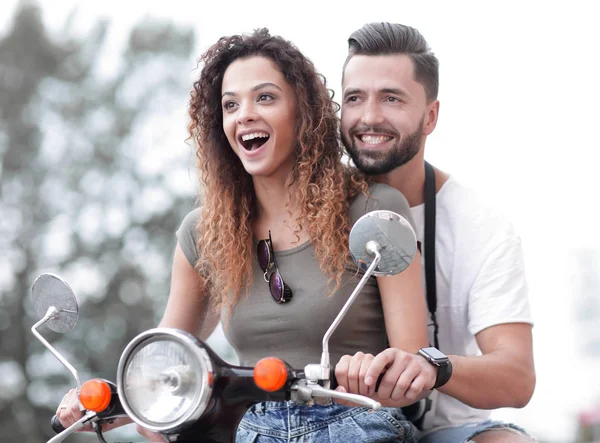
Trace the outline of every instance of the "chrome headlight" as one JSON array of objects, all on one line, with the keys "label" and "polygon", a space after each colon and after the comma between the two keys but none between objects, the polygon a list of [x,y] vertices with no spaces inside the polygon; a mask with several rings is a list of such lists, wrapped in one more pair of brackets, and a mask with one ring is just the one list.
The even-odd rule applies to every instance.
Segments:
[{"label": "chrome headlight", "polygon": [[117,389],[124,410],[136,423],[156,432],[172,430],[188,422],[195,422],[206,409],[212,390],[212,363],[205,349],[200,346],[198,340],[192,335],[178,329],[158,328],[144,332],[132,340],[125,349],[120,359],[117,374]]}]

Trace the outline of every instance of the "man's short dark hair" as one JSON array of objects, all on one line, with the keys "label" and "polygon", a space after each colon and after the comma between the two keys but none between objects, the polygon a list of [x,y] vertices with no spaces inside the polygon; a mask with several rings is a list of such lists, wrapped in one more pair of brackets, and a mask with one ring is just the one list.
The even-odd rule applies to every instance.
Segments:
[{"label": "man's short dark hair", "polygon": [[424,87],[428,103],[437,99],[439,84],[439,62],[420,32],[414,28],[401,24],[382,22],[366,24],[361,28],[353,32],[348,39],[349,49],[348,56],[344,65],[344,71],[349,60],[355,55],[381,55],[406,54],[413,62],[415,80]]}]

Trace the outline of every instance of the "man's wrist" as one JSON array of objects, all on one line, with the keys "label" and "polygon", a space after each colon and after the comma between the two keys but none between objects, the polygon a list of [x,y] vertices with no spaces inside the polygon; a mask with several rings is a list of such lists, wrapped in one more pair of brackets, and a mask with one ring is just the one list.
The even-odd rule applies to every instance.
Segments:
[{"label": "man's wrist", "polygon": [[449,381],[452,374],[452,363],[448,357],[436,348],[432,347],[428,347],[419,349],[418,354],[425,358],[428,362],[437,368],[437,373],[435,382],[432,389],[437,389],[445,385]]}]

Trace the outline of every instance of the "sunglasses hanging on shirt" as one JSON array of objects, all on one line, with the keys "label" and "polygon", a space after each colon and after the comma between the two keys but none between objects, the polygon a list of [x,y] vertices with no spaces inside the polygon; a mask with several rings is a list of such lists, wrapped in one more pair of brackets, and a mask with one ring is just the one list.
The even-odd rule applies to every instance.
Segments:
[{"label": "sunglasses hanging on shirt", "polygon": [[275,259],[270,230],[269,233],[269,239],[264,239],[259,241],[257,247],[257,256],[259,264],[264,273],[264,279],[268,284],[271,295],[276,303],[285,303],[291,300],[293,295],[292,291],[284,281],[280,273],[276,263]]}]

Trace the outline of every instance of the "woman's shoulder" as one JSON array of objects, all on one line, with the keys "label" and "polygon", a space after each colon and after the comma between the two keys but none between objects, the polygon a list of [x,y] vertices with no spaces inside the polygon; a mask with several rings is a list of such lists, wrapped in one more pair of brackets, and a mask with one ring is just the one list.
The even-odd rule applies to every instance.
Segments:
[{"label": "woman's shoulder", "polygon": [[369,185],[369,191],[372,196],[379,199],[384,200],[401,200],[407,202],[404,196],[401,191],[396,188],[384,183],[371,182]]},{"label": "woman's shoulder", "polygon": [[176,236],[179,244],[190,264],[194,265],[198,259],[199,255],[198,250],[198,233],[197,226],[201,219],[201,208],[198,207],[190,211],[184,218],[180,226],[176,232]]},{"label": "woman's shoulder", "polygon": [[178,230],[178,231],[192,232],[196,232],[196,227],[199,223],[201,219],[201,207],[196,207],[189,212],[183,219]]},{"label": "woman's shoulder", "polygon": [[415,226],[408,202],[402,193],[398,189],[383,183],[375,183],[373,182],[369,184],[367,193],[359,193],[353,200],[350,206],[350,212],[351,224],[353,224],[363,215],[368,212],[376,210],[387,210],[395,212],[407,219],[413,227]]}]

